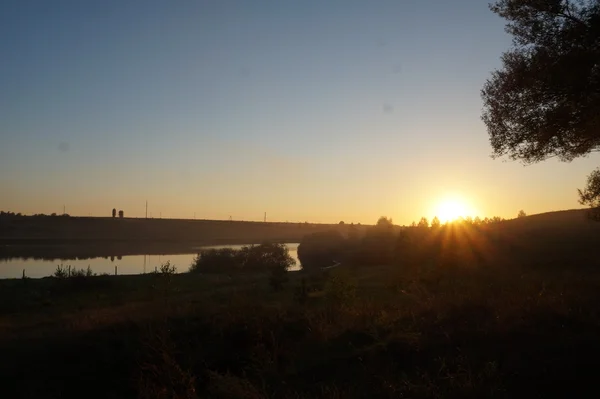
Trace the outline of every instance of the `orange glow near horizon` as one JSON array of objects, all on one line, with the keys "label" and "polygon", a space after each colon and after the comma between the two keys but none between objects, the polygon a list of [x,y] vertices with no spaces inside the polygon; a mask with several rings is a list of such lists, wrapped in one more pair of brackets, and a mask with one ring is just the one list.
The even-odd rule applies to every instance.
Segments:
[{"label": "orange glow near horizon", "polygon": [[434,212],[435,216],[439,218],[442,223],[450,222],[457,219],[461,217],[465,217],[469,216],[473,217],[476,216],[474,209],[470,206],[463,199],[456,197],[447,197],[439,202]]}]

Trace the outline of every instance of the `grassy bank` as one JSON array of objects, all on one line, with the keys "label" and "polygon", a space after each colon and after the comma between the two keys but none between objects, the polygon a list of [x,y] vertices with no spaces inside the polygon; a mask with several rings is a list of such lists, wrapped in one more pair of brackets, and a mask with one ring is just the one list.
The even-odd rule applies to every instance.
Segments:
[{"label": "grassy bank", "polygon": [[458,397],[534,397],[595,395],[594,365],[600,353],[599,272],[573,269],[510,266],[428,268],[409,264],[388,266],[347,266],[308,276],[294,272],[282,292],[271,290],[266,273],[106,276],[75,279],[12,280],[0,282],[0,326],[2,391],[10,397],[70,397],[213,398]]}]

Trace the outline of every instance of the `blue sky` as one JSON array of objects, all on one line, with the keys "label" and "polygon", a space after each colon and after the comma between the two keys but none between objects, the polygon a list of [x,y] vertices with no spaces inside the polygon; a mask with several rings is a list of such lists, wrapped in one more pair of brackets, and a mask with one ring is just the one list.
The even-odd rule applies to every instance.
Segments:
[{"label": "blue sky", "polygon": [[511,43],[503,29],[504,23],[481,0],[357,1],[65,1],[19,1],[3,1],[0,10],[0,209],[29,213],[66,211],[76,215],[108,215],[114,206],[131,216],[143,216],[146,198],[153,216],[244,219],[259,221],[266,210],[271,220],[334,222],[341,220],[369,223],[386,214],[401,224],[435,214],[437,205],[449,196],[460,197],[474,214],[513,217],[520,208],[530,213],[579,207],[576,192],[599,158],[589,158],[567,163],[552,161],[526,167],[518,163],[490,159],[491,148],[480,115],[482,105],[479,92],[490,72],[500,66],[499,56]]}]

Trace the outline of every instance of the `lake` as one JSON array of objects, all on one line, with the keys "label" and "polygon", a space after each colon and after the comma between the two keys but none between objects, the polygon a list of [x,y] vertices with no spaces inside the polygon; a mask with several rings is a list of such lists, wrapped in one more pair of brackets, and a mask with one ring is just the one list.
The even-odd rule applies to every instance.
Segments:
[{"label": "lake", "polygon": [[[193,260],[201,249],[222,248],[240,249],[243,245],[224,245],[222,246],[208,246],[198,247],[196,252],[184,254],[164,255],[130,255],[119,257],[101,257],[86,259],[74,259],[63,260],[59,259],[47,260],[28,258],[15,258],[7,260],[0,260],[0,279],[9,278],[21,278],[24,269],[26,277],[35,278],[47,277],[54,274],[58,265],[69,266],[78,269],[85,269],[89,266],[96,274],[106,273],[114,274],[116,265],[118,275],[142,274],[152,272],[162,264],[168,261],[177,267],[179,273],[187,272]],[[300,263],[297,256],[298,243],[287,243],[290,255],[298,263],[289,270],[294,271],[300,270]]]}]

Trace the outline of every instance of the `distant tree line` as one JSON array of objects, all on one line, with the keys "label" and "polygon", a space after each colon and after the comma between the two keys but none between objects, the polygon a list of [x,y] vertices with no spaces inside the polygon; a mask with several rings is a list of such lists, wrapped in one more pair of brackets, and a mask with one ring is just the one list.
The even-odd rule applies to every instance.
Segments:
[{"label": "distant tree line", "polygon": [[[367,228],[360,234],[354,226],[346,226],[346,235],[339,230],[333,230],[305,235],[298,248],[298,257],[304,270],[311,270],[337,266],[341,264],[378,265],[413,262],[417,259],[429,260],[438,256],[446,263],[457,262],[453,257],[458,253],[468,253],[473,246],[472,240],[479,240],[483,243],[495,239],[492,226],[504,221],[502,217],[484,218],[462,218],[442,224],[437,216],[430,221],[424,217],[407,227],[394,225],[392,219],[381,216],[375,225]],[[478,259],[461,259],[465,262],[477,262]]]},{"label": "distant tree line", "polygon": [[[430,228],[438,228],[444,225],[465,225],[476,226],[487,225],[501,222],[506,220],[504,218],[497,216],[491,217],[493,218],[486,217],[482,219],[477,216],[474,218],[470,216],[464,217],[459,217],[453,221],[442,224],[437,216],[435,216],[430,223],[426,217],[421,218],[418,223],[414,221],[410,224],[410,227]],[[518,217],[526,216],[523,210],[521,210],[518,215]]]},{"label": "distant tree line", "polygon": [[0,218],[9,218],[30,217],[34,217],[38,218],[45,217],[70,217],[70,215],[66,213],[62,214],[53,213],[49,215],[43,213],[30,215],[30,216],[20,213],[0,211]]}]

